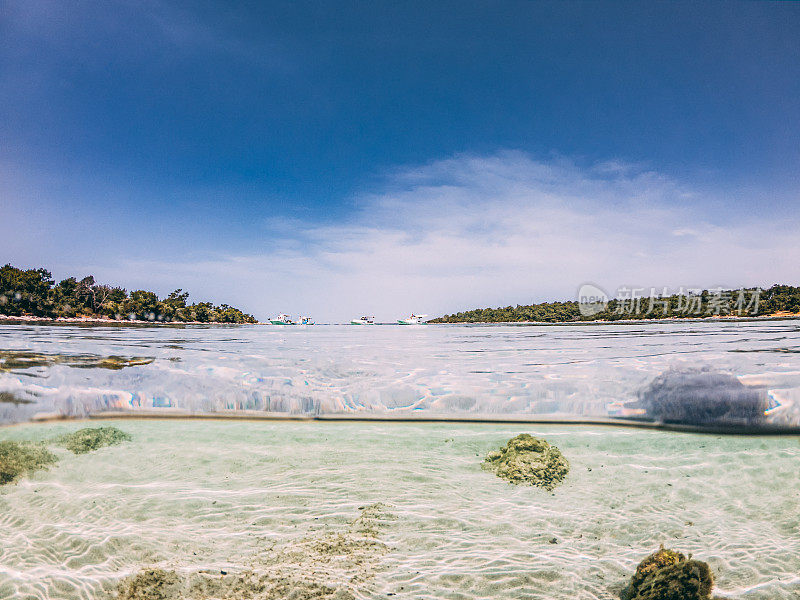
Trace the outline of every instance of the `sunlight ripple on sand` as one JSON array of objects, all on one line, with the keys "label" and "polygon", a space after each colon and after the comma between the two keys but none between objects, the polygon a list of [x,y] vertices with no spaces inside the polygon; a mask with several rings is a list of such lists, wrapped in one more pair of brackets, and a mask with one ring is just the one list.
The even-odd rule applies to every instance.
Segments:
[{"label": "sunlight ripple on sand", "polygon": [[[302,578],[310,573],[310,564],[290,555],[292,548],[327,548],[330,540],[343,539],[341,562],[323,562],[331,584],[364,599],[394,594],[396,598],[614,599],[640,560],[663,543],[709,562],[717,580],[717,593],[729,599],[796,599],[800,591],[800,498],[796,488],[800,446],[796,437],[720,437],[608,428],[432,424],[156,422],[126,421],[113,423],[133,435],[133,441],[79,456],[57,449],[59,464],[0,490],[0,597],[54,599],[109,598],[120,579],[148,566],[186,574],[254,571]],[[572,466],[564,482],[552,492],[530,486],[512,486],[479,467],[484,455],[523,431],[557,444]],[[375,502],[384,507],[370,538],[381,549],[360,562],[351,541],[359,512]],[[0,439],[49,439],[81,424],[26,425],[0,430]]]}]

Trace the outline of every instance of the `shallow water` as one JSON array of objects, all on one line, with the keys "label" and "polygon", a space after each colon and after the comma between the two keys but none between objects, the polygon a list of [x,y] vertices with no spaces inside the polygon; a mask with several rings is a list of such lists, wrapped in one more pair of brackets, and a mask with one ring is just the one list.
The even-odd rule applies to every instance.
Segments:
[{"label": "shallow water", "polygon": [[[718,592],[730,599],[800,599],[800,437],[737,437],[567,425],[431,424],[420,423],[151,421],[123,420],[112,423],[134,435],[131,442],[78,456],[56,447],[58,465],[0,489],[0,599],[110,599],[120,580],[146,566],[175,570],[182,581],[219,585],[246,576],[331,585],[358,598],[445,598],[612,599],[625,584],[639,561],[662,543],[710,563],[718,582]],[[0,325],[0,423],[25,421],[39,414],[81,416],[119,410],[209,413],[249,410],[257,413],[496,417],[502,415],[551,418],[637,416],[637,396],[663,373],[708,367],[729,390],[743,385],[770,398],[764,423],[800,426],[800,321],[544,326],[93,327]],[[479,467],[485,454],[523,431],[544,437],[563,451],[572,468],[565,482],[553,491],[510,485]],[[62,422],[0,428],[0,439],[48,440],[85,424]]]},{"label": "shallow water", "polygon": [[104,327],[0,325],[0,392],[19,401],[0,401],[0,422],[20,421],[42,412],[77,416],[104,410],[168,408],[201,411],[251,410],[299,414],[339,413],[412,415],[416,414],[588,416],[597,417],[627,415],[626,403],[635,400],[637,391],[668,369],[707,367],[738,377],[743,384],[764,387],[774,408],[767,417],[770,422],[800,425],[800,320],[789,321],[661,323],[616,325],[516,326],[332,326],[288,327],[272,326]]},{"label": "shallow water", "polygon": [[[351,590],[357,598],[441,598],[614,599],[640,560],[663,543],[709,562],[716,576],[718,593],[730,599],[797,599],[800,595],[800,492],[798,485],[799,438],[790,436],[767,438],[699,435],[583,426],[524,426],[381,423],[162,421],[118,421],[110,423],[134,435],[132,442],[77,456],[58,449],[60,461],[54,468],[0,489],[0,598],[107,598],[120,578],[145,566],[157,566],[182,572],[236,573],[246,568],[271,572],[309,574],[315,564],[330,584]],[[551,493],[535,487],[512,486],[479,467],[484,455],[521,431],[540,436],[559,446],[571,463],[570,475]],[[386,505],[374,536],[381,549],[354,556],[291,555],[291,548],[315,548],[331,535],[350,532],[362,506],[380,501]],[[46,439],[84,426],[78,423],[24,425],[0,430],[0,439]]]}]

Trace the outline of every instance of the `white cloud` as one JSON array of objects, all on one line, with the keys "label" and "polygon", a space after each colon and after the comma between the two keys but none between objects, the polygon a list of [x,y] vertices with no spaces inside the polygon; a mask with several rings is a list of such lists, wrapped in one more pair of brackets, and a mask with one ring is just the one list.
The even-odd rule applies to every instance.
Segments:
[{"label": "white cloud", "polygon": [[[721,219],[693,207],[708,206],[699,193],[654,172],[615,161],[584,168],[565,160],[536,161],[521,153],[504,153],[488,157],[460,156],[390,173],[382,190],[353,198],[359,209],[347,222],[332,225],[292,224],[286,235],[303,243],[276,245],[280,249],[260,254],[221,257],[190,263],[135,261],[125,266],[127,278],[152,287],[179,282],[196,297],[211,297],[248,308],[262,318],[281,312],[312,314],[319,321],[341,321],[367,313],[389,321],[412,311],[436,315],[469,308],[572,298],[581,282],[592,281],[614,291],[620,285],[649,287],[770,285],[775,282],[797,282],[800,277],[800,222],[795,216],[731,223],[730,214]],[[99,280],[119,281],[119,271],[94,267]]]}]

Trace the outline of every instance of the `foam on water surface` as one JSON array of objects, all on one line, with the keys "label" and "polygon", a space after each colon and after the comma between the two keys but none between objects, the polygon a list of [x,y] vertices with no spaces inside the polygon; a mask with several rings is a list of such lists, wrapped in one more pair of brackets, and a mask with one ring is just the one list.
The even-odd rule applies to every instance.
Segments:
[{"label": "foam on water surface", "polygon": [[[800,595],[800,489],[797,476],[800,447],[797,437],[733,437],[588,427],[425,424],[162,421],[119,421],[112,423],[132,436],[132,441],[77,456],[55,446],[59,464],[0,489],[0,598],[78,599],[111,597],[121,580],[146,568],[170,570],[182,577],[230,578],[249,571],[264,577],[293,578],[311,585],[318,579],[357,598],[444,598],[615,599],[640,560],[664,544],[710,563],[719,595],[732,599],[790,599]],[[480,467],[485,455],[519,433],[529,433],[558,446],[572,465],[568,476],[553,492],[530,486],[513,486]],[[78,423],[24,425],[0,430],[2,440],[49,440],[84,426]]]}]

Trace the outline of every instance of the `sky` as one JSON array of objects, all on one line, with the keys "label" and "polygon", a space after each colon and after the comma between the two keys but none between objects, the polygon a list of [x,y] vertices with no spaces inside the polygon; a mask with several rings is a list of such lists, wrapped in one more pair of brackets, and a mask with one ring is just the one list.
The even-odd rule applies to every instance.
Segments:
[{"label": "sky", "polygon": [[344,321],[366,314],[388,321],[415,312],[433,316],[472,308],[571,299],[586,281],[613,292],[623,286],[647,289],[799,283],[800,263],[800,3],[736,2],[168,2],[56,2],[0,0],[0,262],[27,268],[45,266],[58,278],[91,274],[99,281],[166,294],[181,286],[193,299],[232,303],[264,319],[282,312],[313,315],[320,322]]}]

